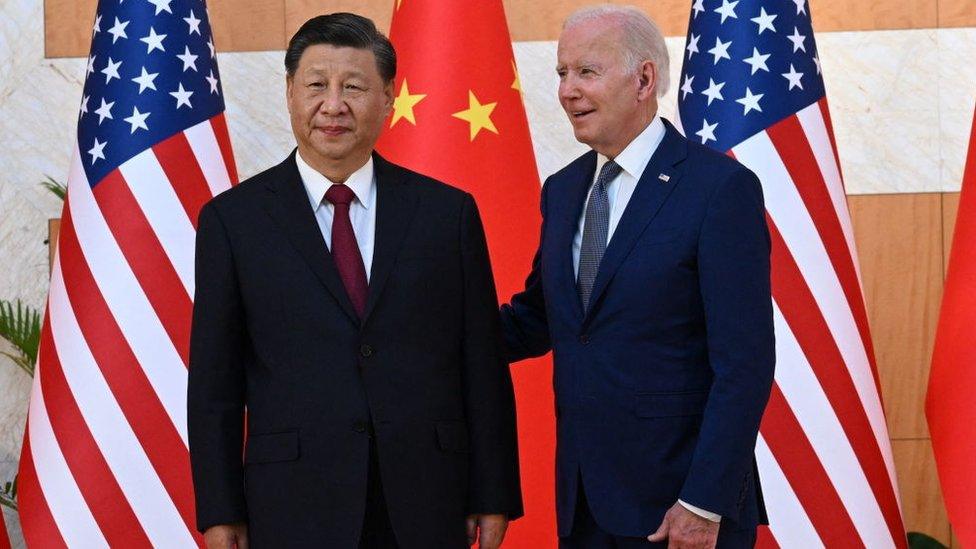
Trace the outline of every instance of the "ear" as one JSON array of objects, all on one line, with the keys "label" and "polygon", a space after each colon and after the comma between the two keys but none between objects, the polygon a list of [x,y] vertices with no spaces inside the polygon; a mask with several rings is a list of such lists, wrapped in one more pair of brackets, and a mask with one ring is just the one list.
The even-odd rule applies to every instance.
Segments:
[{"label": "ear", "polygon": [[640,65],[637,72],[638,80],[638,99],[641,101],[655,97],[658,78],[657,68],[653,61],[645,60]]},{"label": "ear", "polygon": [[291,113],[291,103],[292,95],[293,91],[294,77],[286,74],[286,106],[289,113]]}]

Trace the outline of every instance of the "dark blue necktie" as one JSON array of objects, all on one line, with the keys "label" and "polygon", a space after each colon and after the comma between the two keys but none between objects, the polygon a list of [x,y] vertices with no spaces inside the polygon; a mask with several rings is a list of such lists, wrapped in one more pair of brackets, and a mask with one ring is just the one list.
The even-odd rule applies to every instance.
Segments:
[{"label": "dark blue necktie", "polygon": [[577,283],[579,295],[585,312],[588,309],[590,298],[602,258],[607,246],[609,223],[609,203],[607,191],[607,186],[621,171],[621,167],[611,160],[604,164],[590,194],[586,207],[579,262]]}]

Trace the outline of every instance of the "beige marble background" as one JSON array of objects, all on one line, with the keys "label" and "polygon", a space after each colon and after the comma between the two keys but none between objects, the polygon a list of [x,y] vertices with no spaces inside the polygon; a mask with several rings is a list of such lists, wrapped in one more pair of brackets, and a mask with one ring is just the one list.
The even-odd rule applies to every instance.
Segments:
[{"label": "beige marble background", "polygon": [[[976,95],[976,28],[824,33],[817,36],[848,194],[908,193],[954,191],[959,189]],[[60,216],[60,202],[38,184],[47,174],[63,181],[67,172],[85,66],[84,59],[43,59],[42,3],[32,0],[0,0],[0,157],[0,299],[19,299],[42,309],[47,289],[46,219]],[[223,53],[219,57],[227,106],[227,118],[241,176],[245,178],[280,160],[293,146],[284,107],[282,52]],[[514,45],[540,174],[543,179],[585,149],[573,140],[569,125],[555,100],[555,42],[519,42]],[[0,484],[13,477],[19,455],[30,379],[0,355]],[[661,103],[661,114],[673,119],[684,37],[667,39],[672,53],[672,89]],[[5,511],[15,548],[23,545],[15,515]]]}]

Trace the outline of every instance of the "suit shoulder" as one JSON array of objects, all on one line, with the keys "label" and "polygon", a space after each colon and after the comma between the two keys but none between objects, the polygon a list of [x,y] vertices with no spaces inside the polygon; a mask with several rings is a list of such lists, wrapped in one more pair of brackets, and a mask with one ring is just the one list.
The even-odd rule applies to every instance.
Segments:
[{"label": "suit shoulder", "polygon": [[688,139],[688,156],[686,160],[692,168],[693,173],[705,175],[718,183],[734,175],[755,177],[755,174],[735,158],[719,152],[694,141]]},{"label": "suit shoulder", "polygon": [[246,179],[226,190],[214,196],[205,206],[221,210],[237,208],[245,204],[250,202],[256,191],[274,180],[273,174],[277,170],[278,166],[273,166],[253,176]]},{"label": "suit shoulder", "polygon": [[471,197],[470,193],[452,185],[421,173],[396,165],[390,164],[395,169],[401,171],[402,181],[413,188],[419,195],[434,203],[460,205]]},{"label": "suit shoulder", "polygon": [[595,159],[596,153],[592,151],[588,151],[579,156],[562,168],[547,177],[543,183],[543,188],[557,188],[570,182],[576,181],[580,172],[595,169]]}]

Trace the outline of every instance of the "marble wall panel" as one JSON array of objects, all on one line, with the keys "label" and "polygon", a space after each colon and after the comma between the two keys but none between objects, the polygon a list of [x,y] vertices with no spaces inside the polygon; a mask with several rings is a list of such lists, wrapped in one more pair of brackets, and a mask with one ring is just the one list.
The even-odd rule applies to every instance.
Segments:
[{"label": "marble wall panel", "polygon": [[940,184],[941,190],[949,192],[960,190],[976,100],[976,65],[973,61],[976,57],[976,28],[941,30],[938,35],[938,79],[937,83],[939,112],[939,129],[941,173]]},{"label": "marble wall panel", "polygon": [[865,33],[835,33],[817,36],[837,142],[848,190],[855,194],[878,192],[915,192],[940,189],[939,105],[937,99],[939,30],[914,30]]}]

